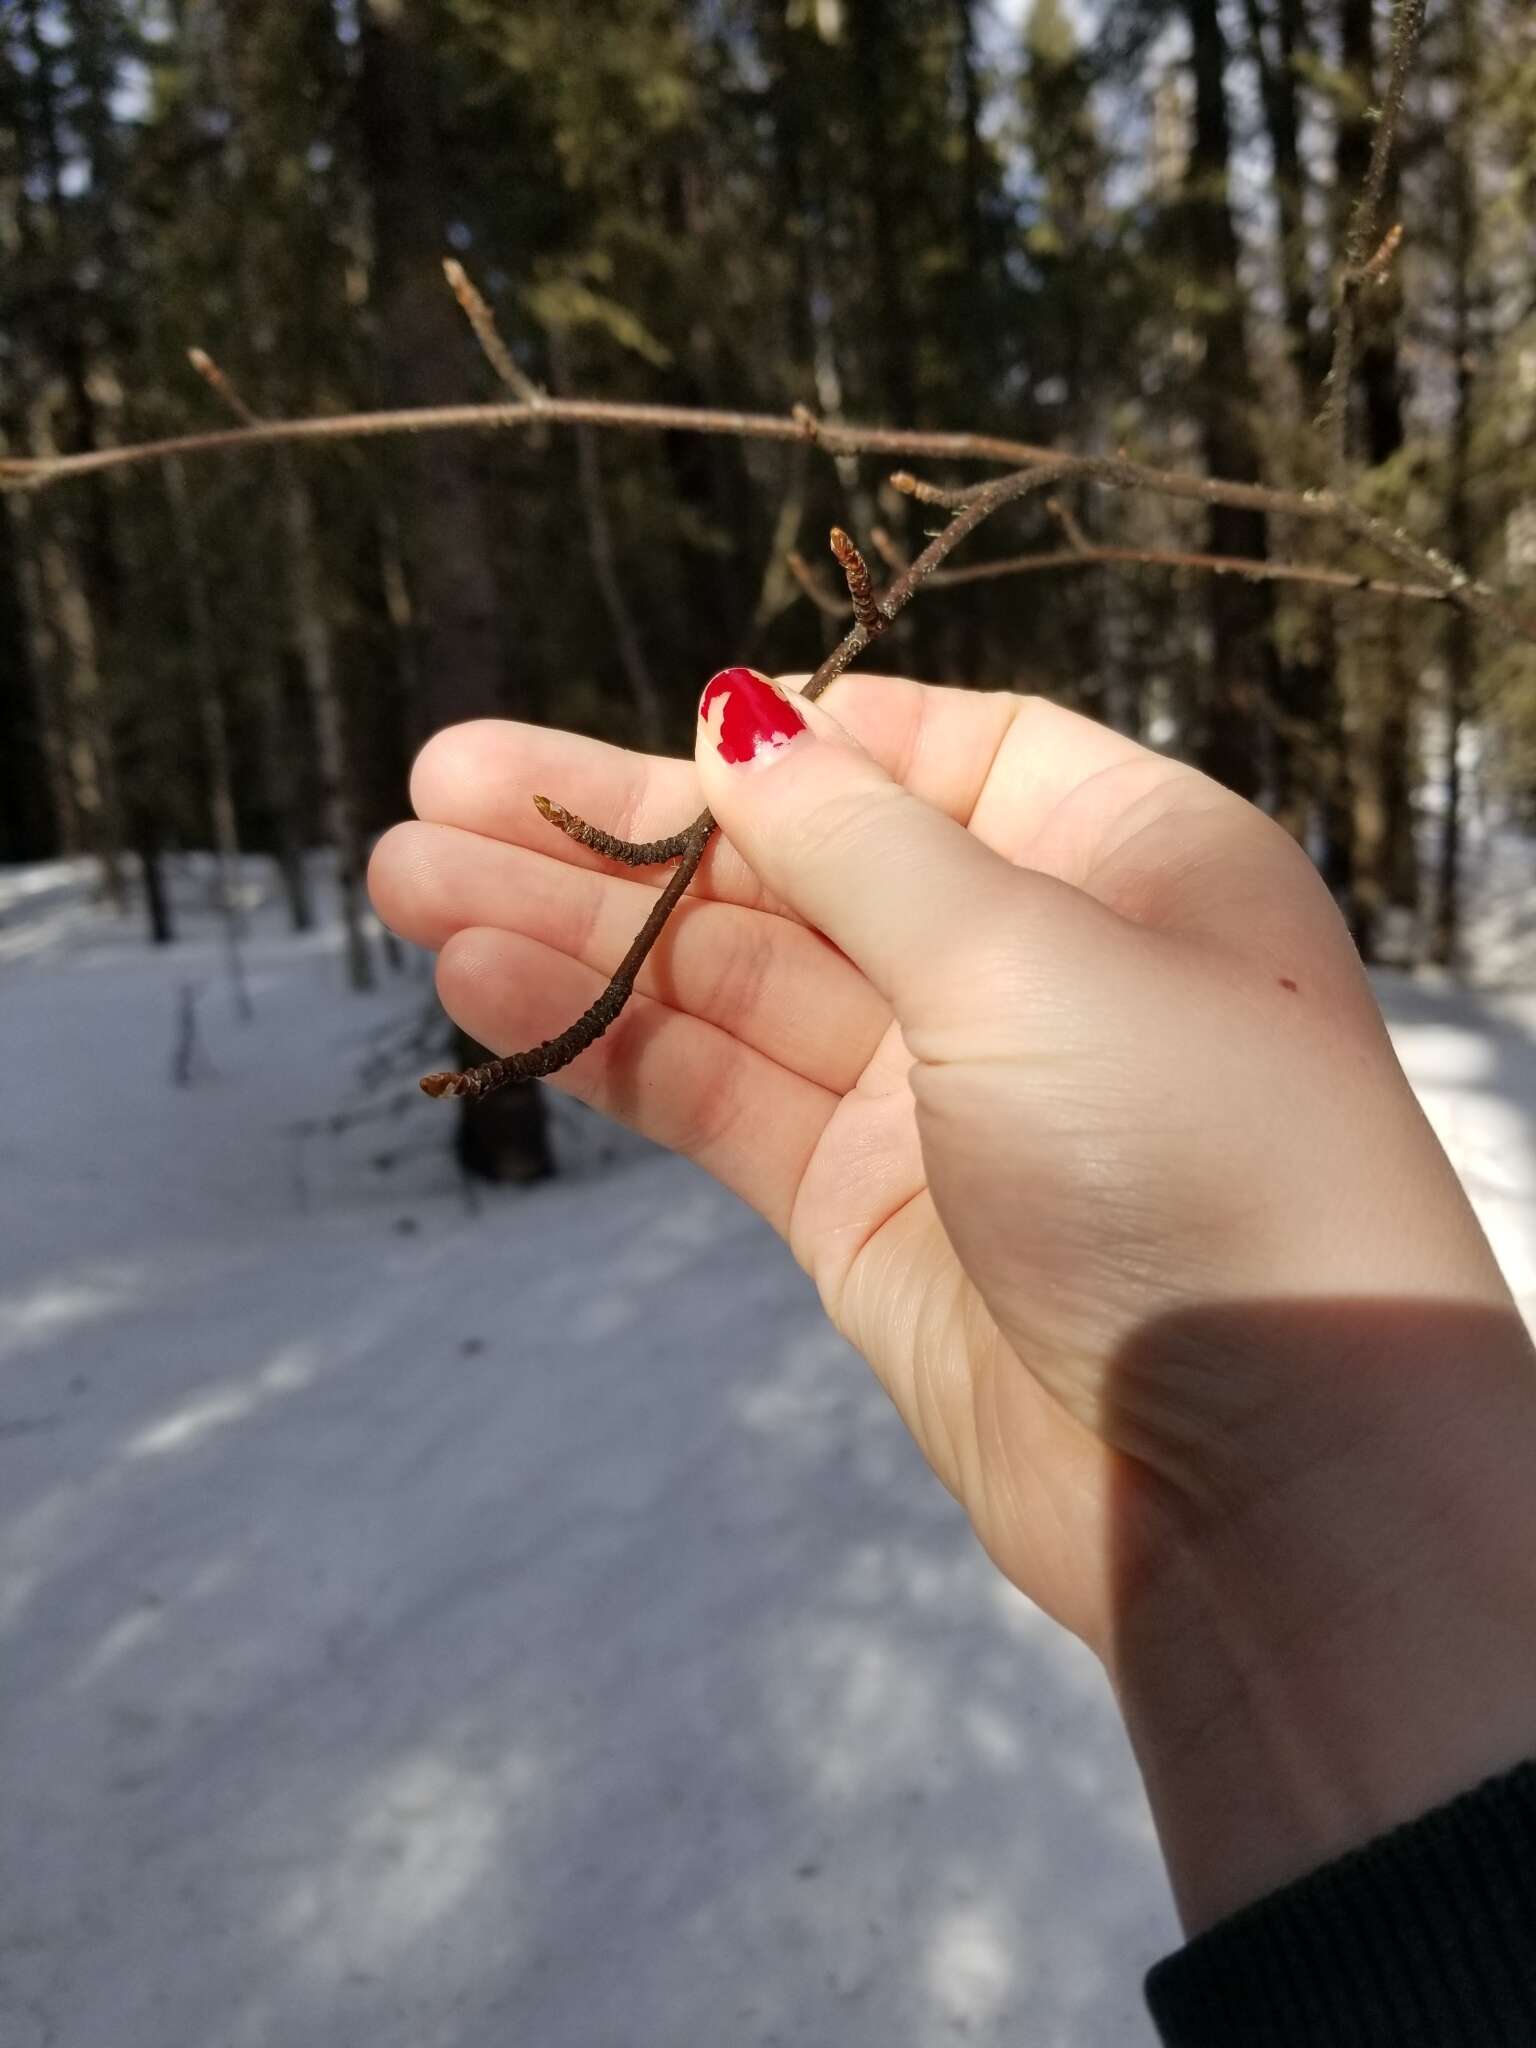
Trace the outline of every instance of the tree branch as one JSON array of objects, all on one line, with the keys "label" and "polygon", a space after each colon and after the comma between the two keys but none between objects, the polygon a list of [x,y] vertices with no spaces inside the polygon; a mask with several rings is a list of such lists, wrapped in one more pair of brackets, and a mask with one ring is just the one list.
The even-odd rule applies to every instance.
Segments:
[{"label": "tree branch", "polygon": [[537,411],[542,406],[545,395],[517,364],[499,331],[492,310],[459,261],[452,257],[445,257],[442,264],[444,275],[455,298],[463,311],[488,362],[498,378],[513,394],[515,398]]},{"label": "tree branch", "polygon": [[[599,1039],[619,1017],[632,994],[638,972],[688,886],[716,829],[712,813],[706,809],[679,835],[644,850],[681,843],[681,859],[610,982],[594,1003],[566,1031],[525,1051],[495,1059],[460,1073],[440,1072],[423,1077],[420,1086],[429,1096],[482,1096],[513,1082],[544,1078],[562,1069]],[[1003,506],[1048,487],[1069,471],[1072,458],[1056,458],[1029,469],[1015,471],[978,488],[906,570],[892,582],[876,606],[877,625],[858,622],[809,679],[803,694],[812,700],[820,696],[880,634],[961,541]],[[546,799],[535,799],[542,814],[587,845],[597,843],[586,835],[597,831]],[[841,544],[858,555],[847,535],[834,528]]]},{"label": "tree branch", "polygon": [[788,550],[784,559],[790,574],[804,595],[826,616],[842,621],[852,615],[851,602],[828,586],[816,573],[797,550]]},{"label": "tree branch", "polygon": [[[831,424],[815,420],[803,407],[787,416],[548,397],[535,406],[523,403],[467,405],[348,414],[326,418],[261,422],[252,426],[51,457],[0,457],[0,489],[40,489],[100,471],[179,456],[215,453],[278,442],[327,441],[415,432],[522,428],[533,424],[590,425],[618,430],[691,432],[779,442],[809,439],[834,454],[894,454],[960,461],[1066,465],[1055,473],[1114,489],[1259,510],[1282,517],[1337,524],[1443,588],[1449,601],[1485,619],[1507,635],[1536,642],[1536,623],[1515,613],[1491,588],[1389,523],[1366,513],[1341,492],[1314,488],[1296,492],[1167,470],[1121,457],[1076,456],[994,436]],[[933,503],[962,502],[971,488],[946,493],[925,485],[916,494]]]},{"label": "tree branch", "polygon": [[1257,582],[1295,582],[1396,599],[1449,604],[1452,595],[1446,588],[1433,584],[1394,582],[1311,564],[1168,550],[1141,549],[1086,542],[1082,545],[983,562],[940,572],[932,579],[935,586],[953,587],[1022,574],[1104,564],[1171,568],[1237,576]]}]

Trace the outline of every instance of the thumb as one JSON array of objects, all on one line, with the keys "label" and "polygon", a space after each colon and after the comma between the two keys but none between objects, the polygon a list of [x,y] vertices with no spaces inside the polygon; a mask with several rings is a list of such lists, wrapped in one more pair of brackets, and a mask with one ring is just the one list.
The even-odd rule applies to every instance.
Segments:
[{"label": "thumb", "polygon": [[712,677],[701,699],[695,753],[705,798],[725,834],[767,886],[841,949],[884,995],[908,1032],[974,1018],[978,978],[1012,977],[1021,957],[1043,963],[1090,904],[1068,886],[1014,867],[958,823],[902,788],[822,707],[746,668],[730,668]]}]

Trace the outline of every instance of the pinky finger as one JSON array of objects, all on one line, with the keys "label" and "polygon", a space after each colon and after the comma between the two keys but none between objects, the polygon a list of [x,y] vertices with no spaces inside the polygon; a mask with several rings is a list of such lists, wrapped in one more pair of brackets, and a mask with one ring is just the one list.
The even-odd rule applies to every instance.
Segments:
[{"label": "pinky finger", "polygon": [[[637,993],[607,1033],[549,1083],[697,1162],[787,1236],[796,1190],[838,1098],[716,1027]],[[476,927],[454,934],[441,950],[437,972],[438,989],[449,1015],[477,1041],[500,1053],[536,1043],[560,1030],[593,1001],[604,985],[597,973],[561,951],[505,930]]]}]

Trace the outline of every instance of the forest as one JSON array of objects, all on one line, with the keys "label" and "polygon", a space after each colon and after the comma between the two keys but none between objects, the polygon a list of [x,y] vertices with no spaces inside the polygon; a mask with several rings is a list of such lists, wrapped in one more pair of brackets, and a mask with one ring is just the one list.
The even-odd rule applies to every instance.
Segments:
[{"label": "forest", "polygon": [[[879,665],[979,687],[1036,689],[1194,761],[1277,816],[1314,853],[1367,959],[1457,962],[1460,838],[1470,779],[1523,819],[1536,804],[1536,13],[1515,0],[1024,0],[6,0],[0,40],[0,861],[89,855],[107,899],[174,942],[163,864],[185,848],[271,857],[294,926],[340,918],[355,988],[389,972],[391,941],[367,920],[361,881],[370,839],[402,813],[412,751],[438,726],[487,713],[551,722],[640,747],[685,751],[700,682],[728,660],[779,672],[812,669],[853,623],[827,529],[846,527],[880,576],[898,576],[944,523],[923,500],[996,474],[964,440],[1089,459],[1000,512],[889,627]],[[304,849],[334,851],[323,898]]]}]

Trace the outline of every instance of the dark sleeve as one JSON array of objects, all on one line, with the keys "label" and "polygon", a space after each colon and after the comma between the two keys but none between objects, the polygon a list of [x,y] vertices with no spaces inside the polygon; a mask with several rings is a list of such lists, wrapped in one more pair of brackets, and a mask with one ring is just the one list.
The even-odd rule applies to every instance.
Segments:
[{"label": "dark sleeve", "polygon": [[1211,1926],[1150,1970],[1145,1983],[1146,2000],[1166,2048],[1469,2048],[1532,2048],[1536,2041],[1536,1762],[1528,1762],[1383,1835]]}]

